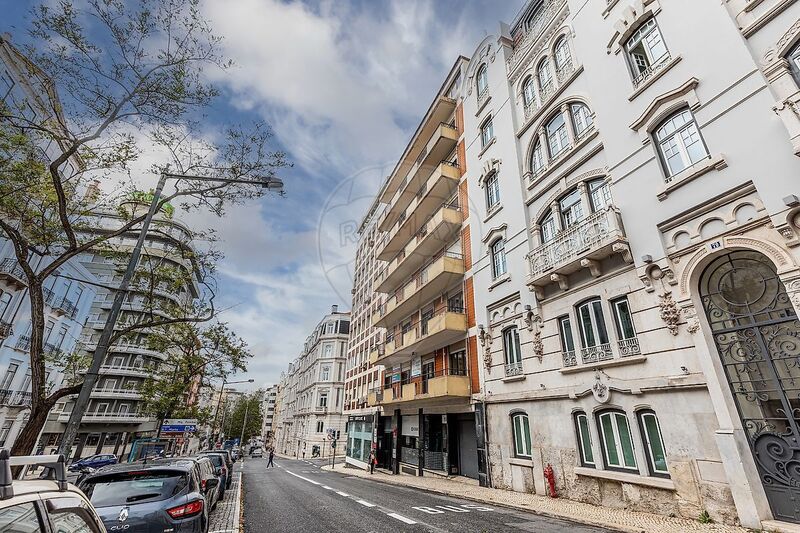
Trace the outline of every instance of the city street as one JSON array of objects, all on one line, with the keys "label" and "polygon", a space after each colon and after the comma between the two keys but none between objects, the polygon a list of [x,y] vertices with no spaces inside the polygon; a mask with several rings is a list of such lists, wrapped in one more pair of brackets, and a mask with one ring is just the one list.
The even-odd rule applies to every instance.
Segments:
[{"label": "city street", "polygon": [[380,532],[413,531],[503,532],[518,531],[587,533],[605,530],[495,506],[489,506],[430,493],[321,470],[316,461],[291,460],[275,457],[275,468],[266,469],[266,460],[246,459],[242,468],[244,483],[244,524],[246,532],[277,530],[285,532],[348,531]]}]

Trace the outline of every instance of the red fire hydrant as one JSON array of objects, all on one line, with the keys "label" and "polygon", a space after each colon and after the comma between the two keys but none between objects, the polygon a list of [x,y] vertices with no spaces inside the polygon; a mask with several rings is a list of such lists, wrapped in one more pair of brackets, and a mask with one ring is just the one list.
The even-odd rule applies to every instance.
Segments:
[{"label": "red fire hydrant", "polygon": [[556,491],[555,484],[555,475],[552,466],[548,463],[543,472],[545,478],[547,482],[548,487],[548,495],[553,498],[558,498]]}]

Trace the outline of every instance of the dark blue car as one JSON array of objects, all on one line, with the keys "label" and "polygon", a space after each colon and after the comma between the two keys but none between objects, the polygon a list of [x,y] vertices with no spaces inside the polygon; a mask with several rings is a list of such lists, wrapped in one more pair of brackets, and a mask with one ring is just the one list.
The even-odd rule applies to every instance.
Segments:
[{"label": "dark blue car", "polygon": [[72,463],[69,467],[69,471],[76,472],[86,468],[97,469],[109,465],[117,464],[118,460],[116,456],[112,454],[97,454],[79,460]]}]

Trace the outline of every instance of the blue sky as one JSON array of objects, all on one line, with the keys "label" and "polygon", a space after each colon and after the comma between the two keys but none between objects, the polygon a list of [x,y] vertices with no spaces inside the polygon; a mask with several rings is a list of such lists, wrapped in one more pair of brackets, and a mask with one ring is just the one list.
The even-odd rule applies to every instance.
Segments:
[{"label": "blue sky", "polygon": [[[204,0],[202,9],[219,35],[224,36],[223,50],[236,64],[229,72],[208,72],[222,92],[208,115],[207,127],[210,134],[226,123],[262,118],[272,125],[278,145],[287,151],[295,166],[283,173],[288,197],[270,198],[231,210],[224,220],[192,220],[194,224],[216,225],[225,258],[219,266],[220,303],[226,310],[222,317],[249,343],[254,354],[246,378],[255,378],[254,387],[272,384],[299,353],[307,335],[333,303],[349,310],[352,263],[355,253],[353,230],[370,204],[383,178],[387,176],[458,54],[470,56],[483,36],[498,31],[498,20],[510,21],[525,0],[332,0],[283,2],[276,0]],[[4,15],[0,29],[23,41],[30,2],[20,0],[0,0]]]}]

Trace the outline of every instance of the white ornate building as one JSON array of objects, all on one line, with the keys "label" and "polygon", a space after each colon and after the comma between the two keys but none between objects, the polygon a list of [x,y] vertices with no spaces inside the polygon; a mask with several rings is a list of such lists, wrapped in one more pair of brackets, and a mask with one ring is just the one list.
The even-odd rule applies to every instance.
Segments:
[{"label": "white ornate building", "polygon": [[800,3],[784,0],[705,2],[686,0],[531,0],[510,25],[483,39],[470,59],[463,91],[468,179],[474,201],[470,213],[477,326],[482,351],[481,390],[472,400],[486,405],[488,472],[493,487],[545,494],[544,468],[552,466],[559,496],[597,504],[695,518],[706,512],[716,521],[767,529],[800,520],[800,477],[792,466],[800,457],[797,389],[800,324],[800,237],[800,158]]}]

